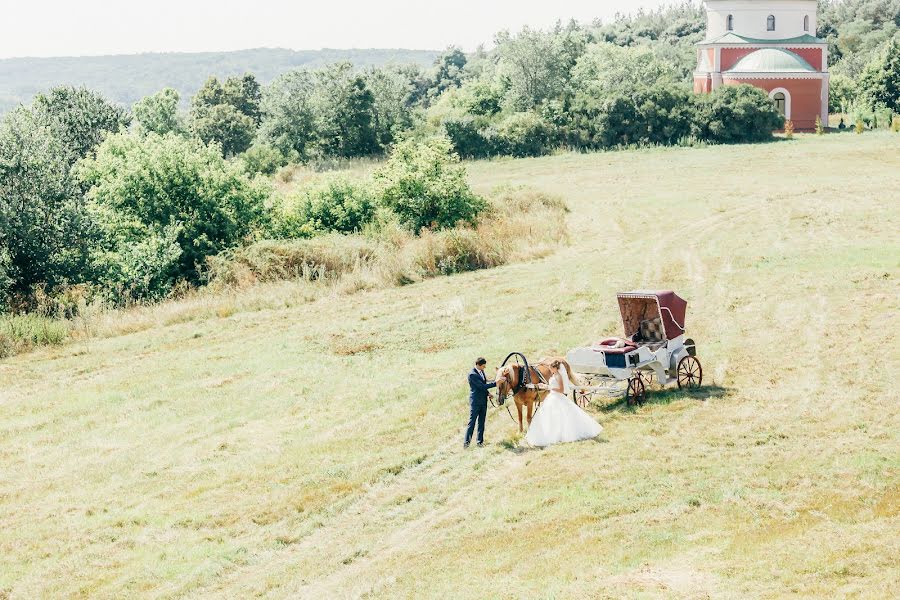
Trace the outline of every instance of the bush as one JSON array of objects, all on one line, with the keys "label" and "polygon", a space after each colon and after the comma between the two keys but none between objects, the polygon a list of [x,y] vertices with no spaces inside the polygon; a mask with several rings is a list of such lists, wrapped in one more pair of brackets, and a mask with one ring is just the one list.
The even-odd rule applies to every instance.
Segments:
[{"label": "bush", "polygon": [[323,232],[335,232],[350,233],[359,232],[374,219],[376,211],[376,201],[370,186],[339,177],[330,177],[301,192],[281,205],[273,218],[273,236],[279,238],[305,238]]},{"label": "bush", "polygon": [[467,116],[446,118],[442,123],[443,128],[458,155],[468,158],[484,158],[498,154],[499,150],[495,140],[485,135],[485,130],[488,125],[488,119],[481,117]]},{"label": "bush", "polygon": [[794,123],[790,120],[786,120],[784,124],[784,131],[786,139],[793,139],[795,128]]},{"label": "bush", "polygon": [[[162,285],[182,278],[192,282],[199,281],[198,265],[204,264],[207,257],[240,243],[263,224],[265,201],[269,192],[260,182],[251,181],[238,165],[226,162],[216,144],[208,146],[199,141],[172,134],[139,136],[120,134],[108,137],[98,149],[96,157],[87,159],[80,165],[80,176],[91,187],[88,195],[92,210],[102,227],[104,238],[100,253],[106,266],[107,281],[120,275],[125,276],[123,286],[158,296],[166,291],[156,286],[152,291],[125,275],[149,266],[153,273],[152,279]],[[171,268],[165,268],[166,261],[171,261]],[[179,251],[176,260],[175,245]]]},{"label": "bush", "polygon": [[892,117],[891,126],[891,130],[896,133],[900,133],[900,115],[895,115]]},{"label": "bush", "polygon": [[448,137],[437,137],[421,142],[407,140],[397,145],[386,165],[374,173],[380,202],[386,207],[395,212],[403,223],[414,231],[424,228],[441,228],[453,226],[459,222],[474,222],[479,212],[485,208],[485,201],[473,193],[467,183],[465,169],[459,163],[459,156],[452,151],[452,145]]},{"label": "bush", "polygon": [[495,145],[502,154],[520,157],[542,155],[548,150],[554,138],[552,127],[538,115],[532,112],[518,112],[510,115],[501,120],[495,127],[497,141]]},{"label": "bush", "polygon": [[259,174],[266,175],[274,175],[278,169],[286,165],[288,161],[284,155],[277,149],[265,143],[257,143],[250,147],[240,158],[246,172],[251,176]]},{"label": "bush", "polygon": [[709,95],[698,95],[694,97],[695,112],[693,132],[696,137],[717,143],[739,143],[764,141],[770,139],[774,130],[784,127],[784,120],[764,91],[749,85],[743,84],[734,86],[721,86]]}]

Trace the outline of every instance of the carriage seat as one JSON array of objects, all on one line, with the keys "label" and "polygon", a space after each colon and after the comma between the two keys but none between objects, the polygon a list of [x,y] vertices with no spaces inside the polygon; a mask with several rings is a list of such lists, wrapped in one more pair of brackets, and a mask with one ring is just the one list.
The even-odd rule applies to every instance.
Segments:
[{"label": "carriage seat", "polygon": [[639,346],[646,346],[652,351],[656,351],[666,343],[663,327],[661,320],[659,317],[652,319],[642,320],[639,327],[639,332],[632,337],[634,342]]},{"label": "carriage seat", "polygon": [[597,342],[592,346],[593,350],[607,354],[627,354],[637,349],[637,345],[630,340],[619,338],[608,338],[601,341]]}]

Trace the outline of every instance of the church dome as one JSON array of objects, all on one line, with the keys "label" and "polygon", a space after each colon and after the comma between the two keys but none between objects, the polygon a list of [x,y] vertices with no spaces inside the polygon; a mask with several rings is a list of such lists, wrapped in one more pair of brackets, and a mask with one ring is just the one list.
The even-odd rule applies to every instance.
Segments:
[{"label": "church dome", "polygon": [[773,48],[764,48],[753,52],[742,58],[727,72],[732,73],[766,73],[817,72],[806,60],[796,54],[783,49]]}]

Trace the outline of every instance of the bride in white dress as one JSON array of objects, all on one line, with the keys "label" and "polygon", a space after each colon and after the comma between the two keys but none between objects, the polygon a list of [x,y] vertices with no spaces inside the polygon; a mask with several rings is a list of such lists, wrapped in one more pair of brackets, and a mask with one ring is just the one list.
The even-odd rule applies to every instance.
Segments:
[{"label": "bride in white dress", "polygon": [[591,439],[600,434],[603,428],[589,415],[567,396],[571,389],[569,378],[565,365],[556,360],[549,365],[552,375],[549,382],[550,392],[544,400],[533,420],[525,437],[526,441],[533,446],[544,447],[557,443]]}]

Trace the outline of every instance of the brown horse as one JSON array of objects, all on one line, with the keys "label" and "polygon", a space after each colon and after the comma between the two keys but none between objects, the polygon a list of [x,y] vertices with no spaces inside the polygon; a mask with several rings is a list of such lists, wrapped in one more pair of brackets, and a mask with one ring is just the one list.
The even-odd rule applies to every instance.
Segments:
[{"label": "brown horse", "polygon": [[[535,406],[540,406],[548,391],[529,388],[522,385],[525,369],[524,365],[512,364],[497,369],[496,380],[503,376],[506,380],[497,384],[497,391],[499,399],[502,403],[511,392],[518,411],[519,433],[524,432],[523,407],[527,407],[527,422],[530,427],[535,410]],[[550,363],[557,360],[566,367],[570,382],[574,385],[579,385],[565,358],[548,357],[529,365],[530,375],[529,380],[532,385],[549,382],[551,376]]]}]

